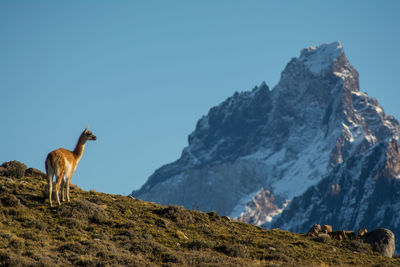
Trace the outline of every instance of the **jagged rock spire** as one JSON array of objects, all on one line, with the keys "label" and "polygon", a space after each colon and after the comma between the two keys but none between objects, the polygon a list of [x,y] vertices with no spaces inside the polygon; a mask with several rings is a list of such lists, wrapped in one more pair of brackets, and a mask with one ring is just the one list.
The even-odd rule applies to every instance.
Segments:
[{"label": "jagged rock spire", "polygon": [[[359,91],[357,71],[351,66],[345,55],[342,45],[338,42],[303,49],[299,57],[291,59],[282,73],[280,82],[270,91],[267,85],[263,83],[252,90],[235,94],[220,104],[214,107],[198,121],[196,128],[189,136],[189,143],[178,160],[157,170],[140,190],[133,192],[135,197],[164,204],[176,204],[205,211],[214,210],[223,215],[233,215],[261,223],[266,218],[270,219],[285,208],[288,202],[301,195],[341,165],[358,155],[362,156],[377,144],[399,134],[399,124],[393,117],[386,116],[376,100]],[[254,212],[253,207],[262,209],[263,205],[275,208],[265,212]],[[266,196],[262,188],[270,193],[269,201],[263,201],[262,197]],[[250,218],[253,213],[258,217]]]}]

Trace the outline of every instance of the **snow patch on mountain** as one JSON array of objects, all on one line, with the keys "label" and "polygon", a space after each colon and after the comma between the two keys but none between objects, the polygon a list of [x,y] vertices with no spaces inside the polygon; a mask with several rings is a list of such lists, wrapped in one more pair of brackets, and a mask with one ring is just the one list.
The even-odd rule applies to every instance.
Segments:
[{"label": "snow patch on mountain", "polygon": [[262,225],[266,222],[271,222],[273,217],[281,213],[287,205],[288,205],[289,201],[285,201],[280,208],[277,203],[273,194],[268,190],[263,187],[257,192],[248,195],[241,199],[241,205],[237,205],[234,210],[231,214],[235,219],[245,222],[249,222],[258,226]]},{"label": "snow patch on mountain", "polygon": [[271,223],[274,217],[282,213],[286,207],[290,204],[291,200],[286,200],[281,207],[282,208],[277,209],[276,212],[273,212],[269,214],[265,217],[265,219],[261,224],[260,222],[259,226],[265,223]]},{"label": "snow patch on mountain", "polygon": [[[301,55],[299,61],[303,62],[309,69],[313,74],[318,74],[326,70],[330,66],[331,66],[333,62],[339,55],[343,53],[343,48],[340,42],[335,42],[328,44],[323,44],[317,47],[313,46],[306,48],[301,51]],[[346,73],[342,72],[336,74],[341,75],[347,75]]]},{"label": "snow patch on mountain", "polygon": [[257,194],[260,191],[258,190],[256,191],[244,196],[241,198],[240,199],[237,204],[233,209],[233,210],[229,215],[229,217],[233,218],[237,218],[249,211],[246,208],[246,204],[250,202]]}]

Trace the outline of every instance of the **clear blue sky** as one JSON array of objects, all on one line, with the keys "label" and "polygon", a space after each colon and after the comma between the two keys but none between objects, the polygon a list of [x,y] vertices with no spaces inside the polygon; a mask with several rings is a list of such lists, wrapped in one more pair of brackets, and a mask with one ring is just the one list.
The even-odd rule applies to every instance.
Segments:
[{"label": "clear blue sky", "polygon": [[236,91],[249,90],[264,81],[272,88],[278,82],[280,73],[291,58],[299,55],[301,48],[337,40],[341,41],[351,63],[359,71],[362,90],[375,97],[388,113],[400,119],[400,69],[400,1],[266,1],[165,1],[36,1],[0,0],[0,162],[18,160],[32,167],[44,170],[44,161],[48,152],[59,147],[73,149],[79,135],[87,125],[98,137],[98,141],[89,143],[71,182],[83,188],[110,193],[127,194],[140,187],[157,168],[178,158],[199,118]]}]

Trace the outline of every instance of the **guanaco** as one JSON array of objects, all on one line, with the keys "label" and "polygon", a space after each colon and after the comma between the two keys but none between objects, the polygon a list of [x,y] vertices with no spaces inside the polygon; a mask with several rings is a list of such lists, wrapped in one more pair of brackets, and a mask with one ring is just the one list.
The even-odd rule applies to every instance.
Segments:
[{"label": "guanaco", "polygon": [[77,143],[75,149],[72,151],[62,148],[57,149],[53,151],[48,154],[45,162],[46,174],[48,180],[49,198],[49,203],[50,207],[52,206],[53,176],[57,177],[56,178],[55,188],[56,190],[56,197],[58,205],[61,206],[59,194],[61,185],[62,197],[62,201],[65,201],[65,194],[69,203],[70,201],[70,184],[72,177],[81,158],[82,157],[86,142],[89,140],[96,140],[97,138],[93,133],[86,128],[82,133],[79,138]]}]

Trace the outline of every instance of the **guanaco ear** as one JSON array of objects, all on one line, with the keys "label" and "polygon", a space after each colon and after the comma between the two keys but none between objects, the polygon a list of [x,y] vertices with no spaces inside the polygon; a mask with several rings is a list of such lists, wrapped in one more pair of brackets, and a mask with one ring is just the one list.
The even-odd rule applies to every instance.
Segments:
[{"label": "guanaco ear", "polygon": [[84,131],[85,133],[88,132],[88,125]]}]

